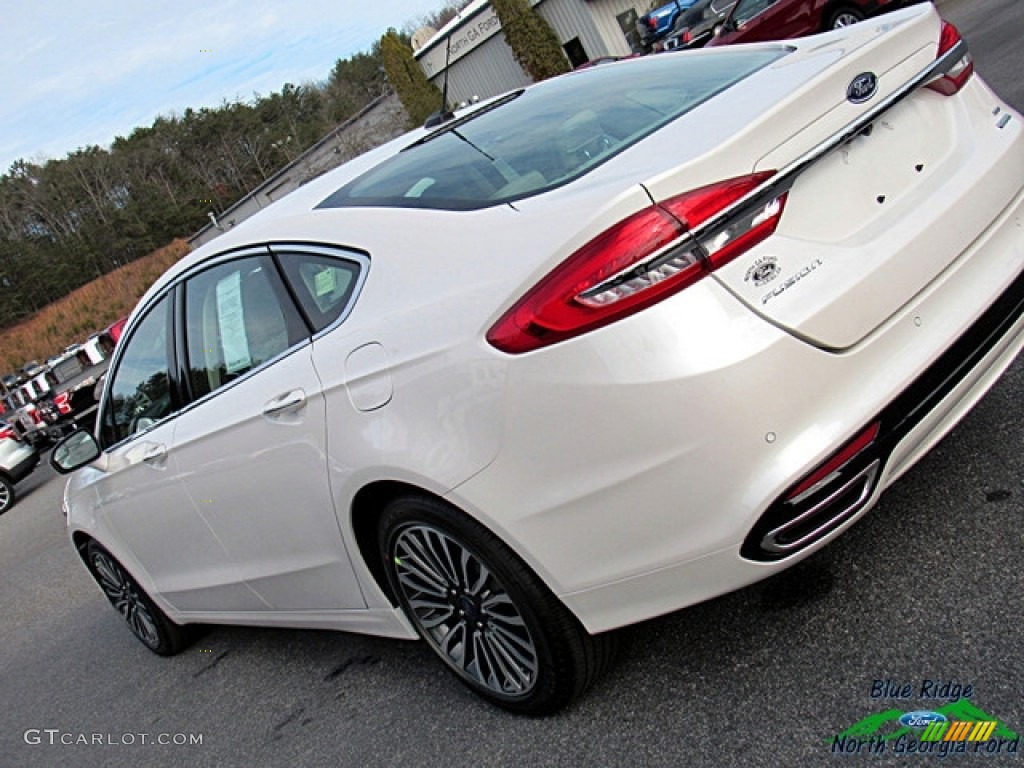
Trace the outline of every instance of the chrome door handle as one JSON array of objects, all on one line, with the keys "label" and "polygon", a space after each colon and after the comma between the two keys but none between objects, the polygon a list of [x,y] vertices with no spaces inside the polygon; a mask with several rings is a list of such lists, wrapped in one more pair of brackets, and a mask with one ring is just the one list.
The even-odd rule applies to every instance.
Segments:
[{"label": "chrome door handle", "polygon": [[303,407],[306,401],[305,392],[301,389],[297,389],[277,397],[267,402],[263,409],[263,414],[267,416],[272,416]]}]

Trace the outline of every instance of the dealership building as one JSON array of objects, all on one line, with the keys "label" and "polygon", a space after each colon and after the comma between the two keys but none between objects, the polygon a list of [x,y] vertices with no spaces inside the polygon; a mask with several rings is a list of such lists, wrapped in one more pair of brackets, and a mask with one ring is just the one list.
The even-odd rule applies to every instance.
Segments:
[{"label": "dealership building", "polygon": [[[516,61],[501,32],[501,23],[488,0],[476,0],[433,36],[424,35],[422,30],[413,37],[414,56],[428,77],[439,89],[443,89],[447,71],[449,103],[469,102],[475,98],[487,98],[528,84],[532,81]],[[555,31],[572,67],[605,56],[624,56],[640,49],[635,20],[649,9],[650,0],[529,0]]]}]

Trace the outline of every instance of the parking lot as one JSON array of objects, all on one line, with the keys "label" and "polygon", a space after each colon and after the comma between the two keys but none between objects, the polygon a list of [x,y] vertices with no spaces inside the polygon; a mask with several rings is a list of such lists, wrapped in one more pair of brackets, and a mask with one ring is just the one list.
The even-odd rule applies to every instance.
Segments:
[{"label": "parking lot", "polygon": [[[887,493],[871,513],[834,544],[778,577],[707,603],[625,630],[619,662],[581,702],[559,716],[536,720],[514,717],[486,705],[455,680],[422,644],[327,632],[213,627],[180,656],[158,659],[133,638],[92,582],[67,541],[60,511],[63,480],[45,465],[18,486],[20,502],[0,518],[0,692],[0,766],[298,765],[725,766],[915,765],[939,755],[901,755],[889,743],[884,753],[837,754],[835,736],[885,709],[934,710],[959,698],[1018,733],[1024,732],[1024,414],[1024,360],[1018,360],[968,418]],[[970,43],[980,75],[1019,110],[1024,109],[1023,4],[1018,0],[947,0],[938,4]],[[958,765],[1018,765],[1022,757],[1004,748],[955,756]]]}]

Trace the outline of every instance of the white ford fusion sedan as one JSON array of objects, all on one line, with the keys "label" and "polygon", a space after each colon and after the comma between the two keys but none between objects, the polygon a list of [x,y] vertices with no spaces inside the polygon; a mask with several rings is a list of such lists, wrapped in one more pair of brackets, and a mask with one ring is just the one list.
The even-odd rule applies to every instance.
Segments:
[{"label": "white ford fusion sedan", "polygon": [[1024,345],[1024,123],[974,72],[965,42],[928,4],[806,40],[660,55],[582,71],[491,100],[434,128],[415,131],[315,181],[182,260],[152,287],[132,315],[103,393],[95,436],[77,432],[57,448],[53,461],[72,475],[64,497],[69,533],[87,568],[142,642],[161,655],[180,650],[196,622],[329,628],[424,640],[462,681],[487,699],[514,712],[550,713],[578,696],[609,662],[616,628],[676,610],[772,575],[814,552],[847,529],[985,393]]}]

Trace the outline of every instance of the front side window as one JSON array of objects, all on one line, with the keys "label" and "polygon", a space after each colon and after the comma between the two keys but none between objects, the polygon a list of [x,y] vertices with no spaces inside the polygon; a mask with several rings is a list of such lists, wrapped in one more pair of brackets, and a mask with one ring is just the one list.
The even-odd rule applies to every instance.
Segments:
[{"label": "front side window", "polygon": [[286,291],[269,256],[251,256],[230,261],[208,269],[189,279],[185,289],[187,350],[193,397],[198,398],[210,393],[266,363],[307,337],[307,329]]},{"label": "front side window", "polygon": [[168,314],[170,302],[166,296],[150,310],[129,339],[110,384],[108,399],[103,410],[103,419],[101,427],[101,443],[107,448],[155,424],[173,411],[168,362],[169,357]]}]

